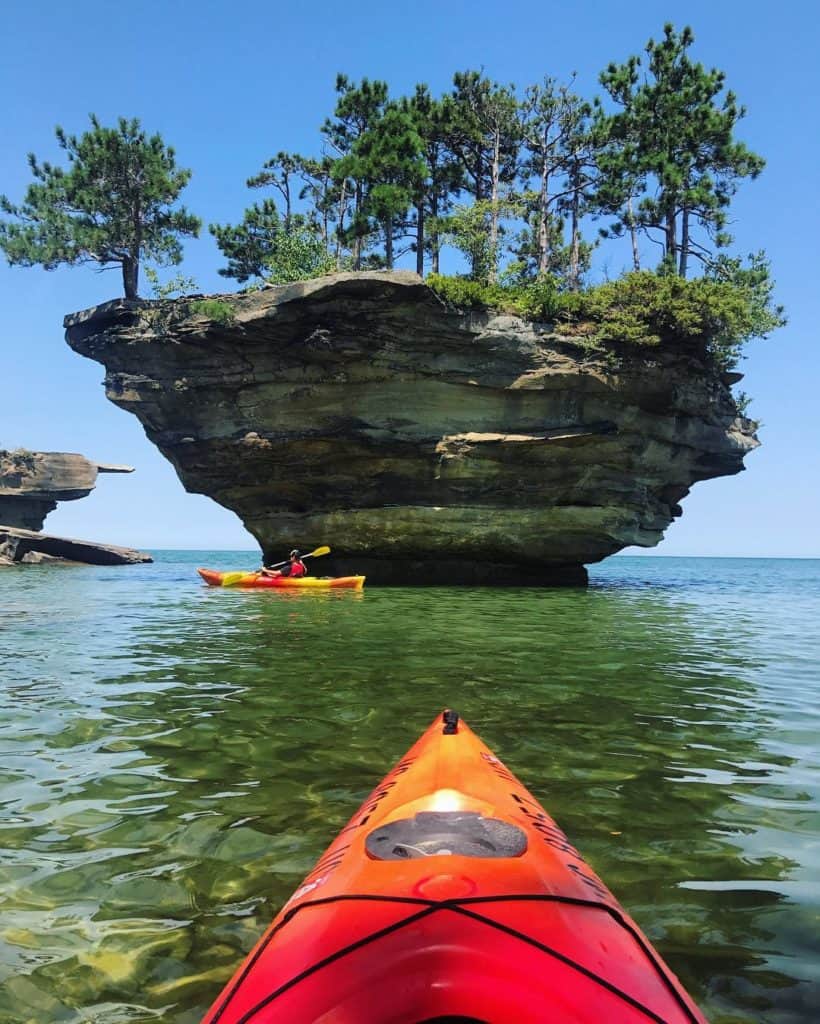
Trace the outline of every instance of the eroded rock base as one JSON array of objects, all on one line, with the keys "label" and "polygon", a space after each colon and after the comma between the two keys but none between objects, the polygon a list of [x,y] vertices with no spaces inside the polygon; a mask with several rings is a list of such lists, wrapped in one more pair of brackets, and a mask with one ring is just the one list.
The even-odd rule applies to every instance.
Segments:
[{"label": "eroded rock base", "polygon": [[367,585],[438,586],[506,586],[510,587],[553,586],[585,586],[589,579],[584,565],[527,566],[499,563],[435,560],[401,561],[393,559],[363,558],[351,559],[322,559],[321,569],[317,560],[310,569],[313,574],[340,576],[362,574],[367,575]]}]

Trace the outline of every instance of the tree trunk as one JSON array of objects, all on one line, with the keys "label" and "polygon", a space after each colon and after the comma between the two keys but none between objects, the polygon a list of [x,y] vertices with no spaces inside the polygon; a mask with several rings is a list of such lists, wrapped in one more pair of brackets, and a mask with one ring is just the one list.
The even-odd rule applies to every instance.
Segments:
[{"label": "tree trunk", "polygon": [[416,271],[420,277],[424,277],[424,203],[422,198],[417,204],[416,208],[417,212]]},{"label": "tree trunk", "polygon": [[431,272],[434,274],[439,274],[439,255],[440,249],[438,227],[437,228],[438,206],[438,195],[435,191],[432,196],[432,201],[431,214],[434,224],[434,229],[431,235],[431,241],[432,259]]},{"label": "tree trunk", "polygon": [[689,209],[685,206],[682,213],[682,226],[679,261],[679,275],[684,279],[687,275],[687,265],[689,245]]},{"label": "tree trunk", "polygon": [[630,235],[632,249],[633,265],[634,272],[640,271],[640,261],[634,212],[633,207],[633,197],[630,195],[628,199],[628,210],[627,219]]},{"label": "tree trunk", "polygon": [[493,284],[497,282],[498,248],[499,196],[500,154],[500,131],[496,130],[494,137],[494,144],[491,174],[491,214],[489,243],[490,247],[490,263],[488,277],[488,283]]},{"label": "tree trunk", "polygon": [[579,220],[580,189],[578,185],[578,170],[577,165],[574,172],[575,180],[575,186],[572,199],[571,210],[571,247],[569,285],[570,290],[574,292],[579,290],[580,266],[580,243]]},{"label": "tree trunk", "polygon": [[569,292],[577,292],[580,279],[580,231],[578,226],[580,203],[580,167],[576,159],[572,166],[572,204],[570,208],[571,220],[571,227],[569,257]]},{"label": "tree trunk", "polygon": [[129,256],[123,258],[122,267],[123,280],[125,299],[138,299],[138,287],[139,263],[138,258]]},{"label": "tree trunk", "polygon": [[356,181],[354,216],[354,229],[355,233],[353,241],[353,269],[357,271],[361,270],[362,243],[362,239],[359,233],[360,227],[359,216],[363,200],[363,187],[361,181]]},{"label": "tree trunk", "polygon": [[665,226],[665,256],[670,265],[674,268],[676,261],[677,254],[676,217],[674,207],[666,211]]},{"label": "tree trunk", "polygon": [[392,217],[389,217],[385,223],[385,249],[386,265],[388,270],[393,269],[393,228]]},{"label": "tree trunk", "polygon": [[283,174],[283,180],[284,184],[283,191],[285,196],[286,208],[284,227],[286,233],[290,233],[292,213],[291,198],[289,178],[286,170]]},{"label": "tree trunk", "polygon": [[549,273],[550,255],[550,237],[548,215],[548,193],[549,179],[546,152],[542,163],[539,198],[538,275],[545,276]]},{"label": "tree trunk", "polygon": [[342,260],[342,241],[344,230],[344,221],[347,205],[346,178],[342,182],[340,192],[336,247],[336,270],[340,271]]}]

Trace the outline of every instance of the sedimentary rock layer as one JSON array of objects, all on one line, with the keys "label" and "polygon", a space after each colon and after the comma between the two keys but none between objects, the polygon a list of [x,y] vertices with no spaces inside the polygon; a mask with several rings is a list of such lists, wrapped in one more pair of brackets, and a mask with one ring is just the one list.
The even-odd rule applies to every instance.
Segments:
[{"label": "sedimentary rock layer", "polygon": [[98,473],[131,473],[133,467],[99,464],[75,453],[18,451],[0,450],[0,523],[28,530],[40,531],[47,515],[55,509],[59,501],[74,500],[85,497],[95,488]]},{"label": "sedimentary rock layer", "polygon": [[0,526],[0,566],[8,566],[16,563],[33,564],[48,562],[75,562],[98,565],[116,565],[153,562],[152,556],[133,549],[86,541],[55,537],[33,531]]},{"label": "sedimentary rock layer", "polygon": [[613,343],[599,350],[584,344],[583,333],[488,312],[461,313],[448,308],[412,273],[346,274],[230,297],[235,319],[221,324],[196,315],[183,303],[153,307],[121,300],[65,318],[70,347],[105,365],[107,397],[139,418],[150,438],[170,460],[187,490],[207,495],[236,512],[270,558],[294,546],[333,545],[332,572],[366,571],[373,582],[577,582],[584,578],[583,566],[631,545],[656,545],[694,482],[741,471],[743,456],[757,445],[750,422],[740,417],[725,380],[711,367],[702,341],[637,348]]}]

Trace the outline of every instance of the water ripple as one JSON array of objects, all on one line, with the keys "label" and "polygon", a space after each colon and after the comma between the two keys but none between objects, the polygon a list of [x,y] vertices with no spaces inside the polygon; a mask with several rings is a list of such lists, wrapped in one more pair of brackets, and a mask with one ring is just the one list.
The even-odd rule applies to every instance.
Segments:
[{"label": "water ripple", "polygon": [[820,1000],[816,939],[820,929],[820,640],[820,566],[818,562],[619,558],[595,569],[588,591],[410,589],[327,595],[208,591],[192,572],[202,559],[221,569],[245,564],[238,556],[173,553],[149,567],[13,570],[0,576],[0,1020],[12,1024],[50,1021],[104,1024],[194,1024],[255,939],[357,804],[443,706],[454,705],[538,795],[641,924],[716,1024],[792,1024],[809,1021]]}]

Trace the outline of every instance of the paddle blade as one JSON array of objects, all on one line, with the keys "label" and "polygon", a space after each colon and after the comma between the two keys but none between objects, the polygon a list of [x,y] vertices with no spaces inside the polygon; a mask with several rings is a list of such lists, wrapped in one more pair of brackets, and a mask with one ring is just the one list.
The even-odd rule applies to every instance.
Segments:
[{"label": "paddle blade", "polygon": [[235,585],[241,582],[248,577],[258,575],[258,573],[249,573],[245,571],[238,571],[223,574],[221,585],[227,587]]},{"label": "paddle blade", "polygon": [[302,557],[316,557],[323,556],[329,554],[331,550],[329,546],[321,546],[309,553]]}]

